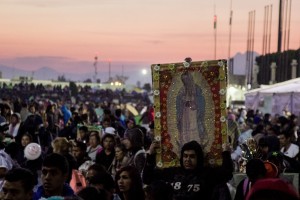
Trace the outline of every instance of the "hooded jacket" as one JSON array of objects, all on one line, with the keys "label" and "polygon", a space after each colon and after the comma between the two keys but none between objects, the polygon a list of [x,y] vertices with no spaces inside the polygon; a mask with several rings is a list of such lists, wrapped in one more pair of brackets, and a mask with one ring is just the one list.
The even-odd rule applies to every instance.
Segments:
[{"label": "hooded jacket", "polygon": [[[217,199],[221,194],[213,194],[220,191],[220,185],[224,185],[231,178],[232,174],[233,167],[229,152],[223,152],[223,163],[221,167],[211,168],[213,167],[204,167],[204,160],[202,148],[199,143],[195,141],[191,141],[183,145],[181,152],[180,161],[180,167],[176,167],[160,169],[154,169],[155,165],[155,155],[148,156],[143,178],[145,183],[148,184],[156,180],[162,180],[166,182],[170,183],[173,188],[174,196],[174,200],[191,200],[206,199],[204,200]],[[196,168],[192,170],[188,170],[183,167],[183,153],[187,150],[194,150],[197,156],[197,164]],[[227,197],[230,196],[228,191]]]},{"label": "hooded jacket", "polygon": [[72,115],[71,111],[66,107],[68,106],[63,105],[61,108],[61,110],[63,114],[64,125],[66,125],[72,116]]},{"label": "hooded jacket", "polygon": [[136,167],[140,174],[141,173],[142,173],[144,169],[146,162],[146,154],[144,148],[144,135],[142,131],[138,128],[133,128],[128,131],[128,139],[130,140],[132,147],[130,150],[130,152],[128,164],[129,165]]}]

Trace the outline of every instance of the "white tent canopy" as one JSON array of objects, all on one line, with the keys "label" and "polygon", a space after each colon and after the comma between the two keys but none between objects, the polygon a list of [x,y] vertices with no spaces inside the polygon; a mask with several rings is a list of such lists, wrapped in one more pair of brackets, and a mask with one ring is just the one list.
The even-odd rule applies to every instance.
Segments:
[{"label": "white tent canopy", "polygon": [[291,92],[300,92],[300,78],[297,78],[293,79],[283,82],[271,85],[261,85],[261,88],[251,90],[246,93],[246,95],[252,93],[262,92],[265,93],[274,93]]},{"label": "white tent canopy", "polygon": [[248,91],[245,95],[246,102],[245,103],[246,108],[255,110],[258,109],[265,113],[277,114],[281,114],[286,111],[299,115],[300,113],[300,78],[296,78],[287,81],[271,85],[262,85],[261,88]]}]

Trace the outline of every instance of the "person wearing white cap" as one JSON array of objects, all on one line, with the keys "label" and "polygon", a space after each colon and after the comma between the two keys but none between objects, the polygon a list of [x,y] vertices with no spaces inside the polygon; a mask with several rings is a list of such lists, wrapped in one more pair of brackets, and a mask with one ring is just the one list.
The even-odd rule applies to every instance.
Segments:
[{"label": "person wearing white cap", "polygon": [[112,127],[106,127],[104,132],[106,133],[104,134],[110,134],[115,135],[116,133],[115,132],[116,130]]}]

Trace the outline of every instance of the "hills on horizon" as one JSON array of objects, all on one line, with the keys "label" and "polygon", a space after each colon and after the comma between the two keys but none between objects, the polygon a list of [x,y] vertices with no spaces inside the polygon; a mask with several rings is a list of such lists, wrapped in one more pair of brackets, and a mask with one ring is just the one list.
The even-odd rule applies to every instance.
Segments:
[{"label": "hills on horizon", "polygon": [[[59,72],[54,69],[51,68],[51,66],[44,66],[38,69],[39,70],[32,71],[21,69],[19,69],[15,67],[3,65],[0,62],[0,71],[2,74],[2,78],[13,79],[11,78],[24,77],[33,77],[33,79],[48,80],[58,80],[58,77],[65,76],[66,80],[82,82],[88,79],[94,80],[93,79],[94,73],[92,72],[80,74],[69,72],[67,73],[63,72]],[[246,70],[245,71],[246,61],[246,53],[242,53],[238,52],[233,56],[234,60],[234,74],[240,75],[244,75]],[[151,74],[146,75],[150,77],[144,77],[143,80],[135,80],[136,76],[130,76],[127,82],[127,83],[134,84],[138,82],[139,81],[141,82],[146,81],[151,82]],[[98,74],[97,78],[98,78],[103,82],[107,81],[108,80],[108,76],[104,74]],[[259,55],[258,53],[254,52],[254,58]],[[131,74],[140,73],[136,71],[136,72],[129,73]]]},{"label": "hills on horizon", "polygon": [[42,67],[37,70],[33,71],[26,70],[15,68],[17,67],[13,67],[2,65],[0,63],[0,70],[2,74],[2,78],[13,79],[11,78],[24,77],[33,77],[33,79],[42,80],[57,80],[59,76],[63,76],[67,79],[65,80],[76,81],[82,81],[93,78],[93,74],[91,73],[80,74],[72,73],[65,73],[59,72],[55,70],[50,67]]}]

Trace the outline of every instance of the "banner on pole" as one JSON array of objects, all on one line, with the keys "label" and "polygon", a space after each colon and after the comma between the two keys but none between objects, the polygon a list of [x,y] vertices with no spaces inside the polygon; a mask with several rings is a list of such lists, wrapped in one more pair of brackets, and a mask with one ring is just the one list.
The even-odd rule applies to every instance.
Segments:
[{"label": "banner on pole", "polygon": [[154,102],[155,121],[154,126],[154,138],[161,143],[160,147],[157,151],[156,163],[159,168],[167,168],[179,165],[180,151],[182,146],[187,142],[194,140],[198,141],[201,145],[204,151],[206,159],[211,165],[220,165],[222,162],[221,157],[222,145],[227,139],[226,95],[227,77],[227,65],[226,60],[202,61],[192,62],[189,57],[190,62],[186,60],[184,63],[155,64],[151,66],[152,71]]}]

